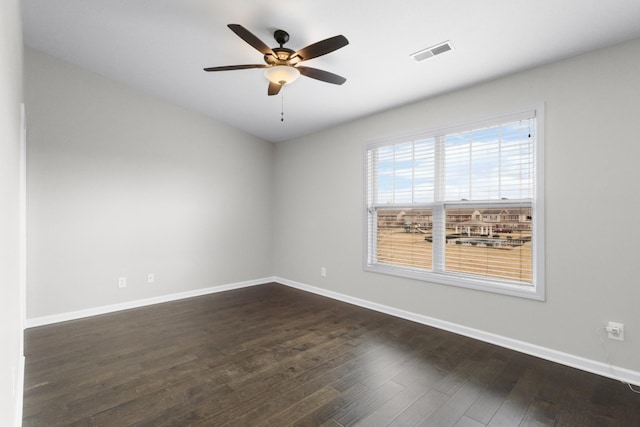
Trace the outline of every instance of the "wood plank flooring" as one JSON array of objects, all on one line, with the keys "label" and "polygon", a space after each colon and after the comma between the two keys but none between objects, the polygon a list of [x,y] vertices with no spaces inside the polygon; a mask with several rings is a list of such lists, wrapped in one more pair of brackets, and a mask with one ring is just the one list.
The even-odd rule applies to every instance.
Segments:
[{"label": "wood plank flooring", "polygon": [[640,397],[618,382],[457,335],[279,285],[269,284],[26,330],[26,358],[23,426],[426,426],[482,427],[486,426],[640,426]]}]

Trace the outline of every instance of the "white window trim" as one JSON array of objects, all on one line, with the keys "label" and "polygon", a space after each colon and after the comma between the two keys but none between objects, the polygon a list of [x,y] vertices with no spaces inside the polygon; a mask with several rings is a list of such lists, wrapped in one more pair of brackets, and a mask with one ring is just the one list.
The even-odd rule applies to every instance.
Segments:
[{"label": "white window trim", "polygon": [[[545,235],[544,154],[545,129],[544,118],[544,104],[525,109],[515,113],[501,115],[472,122],[407,134],[366,142],[363,149],[364,179],[364,220],[363,269],[366,271],[413,279],[435,283],[542,301],[545,301]],[[536,133],[535,156],[536,161],[535,178],[535,197],[531,203],[534,214],[532,234],[535,239],[533,263],[533,286],[518,285],[497,279],[486,280],[482,278],[468,277],[463,278],[415,268],[395,266],[385,264],[369,263],[369,225],[368,204],[370,187],[368,189],[368,150],[374,148],[417,139],[426,139],[434,136],[465,131],[531,117],[532,112],[536,118]],[[406,208],[429,208],[443,203],[428,203],[426,204],[409,204]],[[475,200],[472,204],[483,203]]]}]

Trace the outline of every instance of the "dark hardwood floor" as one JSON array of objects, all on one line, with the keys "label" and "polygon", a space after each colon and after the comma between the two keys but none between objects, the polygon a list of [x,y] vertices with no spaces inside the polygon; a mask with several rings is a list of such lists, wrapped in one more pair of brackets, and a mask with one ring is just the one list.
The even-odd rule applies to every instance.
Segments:
[{"label": "dark hardwood floor", "polygon": [[289,425],[326,426],[547,426],[640,426],[640,397],[621,383],[461,336],[275,284],[269,284],[26,330],[24,426],[190,426],[285,426]]}]

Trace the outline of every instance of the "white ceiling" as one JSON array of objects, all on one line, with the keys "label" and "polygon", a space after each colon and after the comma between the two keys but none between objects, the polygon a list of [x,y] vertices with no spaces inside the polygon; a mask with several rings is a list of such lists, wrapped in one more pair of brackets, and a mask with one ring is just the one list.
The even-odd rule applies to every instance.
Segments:
[{"label": "white ceiling", "polygon": [[[23,0],[24,34],[26,45],[221,121],[269,141],[284,141],[380,111],[598,48],[640,37],[640,0],[405,0],[383,1],[359,0],[285,0],[271,1],[249,0],[228,1],[200,0]],[[303,64],[345,76],[347,81],[342,87],[303,77],[282,90],[283,96],[267,97],[267,81],[260,69],[205,73],[203,67],[263,63],[262,55],[228,29],[230,23],[241,24],[271,47],[277,47],[272,31],[283,28],[292,36],[285,47],[296,50],[323,39],[342,33],[350,42],[349,46]],[[417,64],[409,54],[447,40],[451,40],[454,50]],[[285,122],[280,121],[281,106],[284,100]]]}]

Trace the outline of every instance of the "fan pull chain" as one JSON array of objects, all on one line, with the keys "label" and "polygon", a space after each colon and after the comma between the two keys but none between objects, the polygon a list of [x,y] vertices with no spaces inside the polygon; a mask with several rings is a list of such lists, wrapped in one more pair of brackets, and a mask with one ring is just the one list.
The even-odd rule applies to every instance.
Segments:
[{"label": "fan pull chain", "polygon": [[281,99],[281,122],[284,122],[284,95],[282,92]]}]

